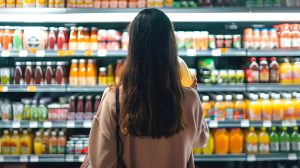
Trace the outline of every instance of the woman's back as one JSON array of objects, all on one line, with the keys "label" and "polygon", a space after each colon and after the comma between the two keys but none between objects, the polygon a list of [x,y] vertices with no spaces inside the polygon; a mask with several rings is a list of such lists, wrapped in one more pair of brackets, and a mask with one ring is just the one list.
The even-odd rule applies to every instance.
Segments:
[{"label": "woman's back", "polygon": [[[176,168],[193,167],[192,150],[191,152],[192,147],[198,147],[202,146],[206,143],[208,135],[208,129],[206,124],[203,120],[201,107],[198,94],[193,88],[184,88],[183,110],[182,117],[183,123],[186,125],[183,131],[168,138],[163,138],[157,139],[136,137],[128,135],[122,135],[123,147],[123,160],[127,168],[170,168]],[[111,167],[115,167],[117,162],[115,129],[116,125],[115,119],[116,115],[116,104],[115,89],[112,88],[105,91],[101,104],[92,127],[90,135],[89,154],[91,162],[91,166],[94,168]]]}]

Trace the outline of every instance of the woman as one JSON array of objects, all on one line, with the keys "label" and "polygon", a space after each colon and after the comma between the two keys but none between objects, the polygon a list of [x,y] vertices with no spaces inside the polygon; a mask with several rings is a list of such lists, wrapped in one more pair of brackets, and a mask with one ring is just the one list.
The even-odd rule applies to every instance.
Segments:
[{"label": "woman", "polygon": [[104,92],[100,106],[93,122],[90,134],[89,149],[90,167],[95,168],[111,168],[117,166],[116,109],[116,91],[119,87],[120,93],[120,115],[119,122],[123,153],[122,160],[127,168],[177,168],[194,167],[192,152],[192,147],[201,147],[205,145],[209,135],[207,125],[203,118],[203,114],[198,94],[193,88],[183,87],[180,80],[180,70],[177,55],[177,48],[176,41],[172,24],[167,16],[159,10],[155,9],[145,9],[139,13],[130,25],[129,36],[128,57],[124,64],[119,85],[108,89]]}]

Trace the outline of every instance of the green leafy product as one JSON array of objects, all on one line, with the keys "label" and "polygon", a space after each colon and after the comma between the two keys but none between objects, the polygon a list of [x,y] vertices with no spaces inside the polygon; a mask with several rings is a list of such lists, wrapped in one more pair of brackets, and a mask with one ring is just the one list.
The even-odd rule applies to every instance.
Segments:
[{"label": "green leafy product", "polygon": [[291,135],[291,150],[294,152],[300,152],[300,134],[298,132],[298,127],[294,127],[293,129],[293,133]]},{"label": "green leafy product", "polygon": [[272,127],[270,137],[270,152],[279,152],[279,137],[276,130],[276,127]]},{"label": "green leafy product", "polygon": [[280,151],[283,152],[290,152],[290,137],[288,133],[287,134],[287,129],[288,128],[284,127],[283,126],[282,131],[279,138],[280,146]]}]

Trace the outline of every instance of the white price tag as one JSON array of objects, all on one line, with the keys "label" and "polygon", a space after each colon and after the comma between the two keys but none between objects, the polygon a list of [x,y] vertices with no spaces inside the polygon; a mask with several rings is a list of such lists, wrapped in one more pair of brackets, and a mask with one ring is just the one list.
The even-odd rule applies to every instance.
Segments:
[{"label": "white price tag", "polygon": [[4,162],[4,156],[0,156],[0,162]]},{"label": "white price tag", "polygon": [[46,121],[45,121],[43,125],[44,128],[51,128],[52,126],[52,122]]},{"label": "white price tag", "polygon": [[72,155],[66,155],[66,162],[74,162],[74,156]]},{"label": "white price tag", "polygon": [[246,128],[250,126],[250,124],[249,120],[241,120],[241,126],[242,128]]},{"label": "white price tag", "polygon": [[75,128],[75,121],[67,121],[66,126],[68,128]]},{"label": "white price tag", "polygon": [[297,160],[297,155],[295,153],[292,153],[288,154],[288,160]]},{"label": "white price tag", "polygon": [[209,127],[212,128],[218,128],[218,121],[214,120],[210,120],[212,121],[209,121]]},{"label": "white price tag", "polygon": [[107,50],[98,50],[97,52],[97,56],[102,57],[107,56]]},{"label": "white price tag", "polygon": [[286,120],[282,121],[282,126],[285,127],[292,127],[297,126],[297,122],[294,120]]},{"label": "white price tag", "polygon": [[13,122],[12,123],[12,128],[20,128],[20,124],[21,125],[19,121],[15,121]]},{"label": "white price tag", "polygon": [[3,50],[1,54],[2,57],[9,57],[10,55],[10,51],[6,50]]},{"label": "white price tag", "polygon": [[92,122],[90,121],[84,121],[83,123],[83,127],[86,128],[91,128]]},{"label": "white price tag", "polygon": [[197,55],[197,51],[194,49],[187,49],[186,54],[188,56],[196,56]]},{"label": "white price tag", "polygon": [[247,155],[247,160],[248,162],[252,162],[256,161],[256,156],[254,155]]},{"label": "white price tag", "polygon": [[263,127],[272,127],[272,122],[268,120],[267,121],[263,121]]},{"label": "white price tag", "polygon": [[45,55],[45,50],[37,50],[36,52],[36,56],[39,57],[44,57]]},{"label": "white price tag", "polygon": [[22,50],[20,51],[19,52],[19,57],[27,57],[28,55],[28,51],[26,50]]},{"label": "white price tag", "polygon": [[83,162],[86,156],[87,155],[79,155],[79,160],[78,158],[79,162]]},{"label": "white price tag", "polygon": [[30,121],[29,126],[31,128],[37,128],[38,126],[38,122],[36,121]]},{"label": "white price tag", "polygon": [[28,156],[20,156],[20,162],[28,162]]},{"label": "white price tag", "polygon": [[222,54],[221,50],[219,49],[215,49],[211,51],[211,55],[214,56],[221,56]]},{"label": "white price tag", "polygon": [[34,155],[30,157],[30,162],[39,162],[39,157],[38,156],[34,156]]}]

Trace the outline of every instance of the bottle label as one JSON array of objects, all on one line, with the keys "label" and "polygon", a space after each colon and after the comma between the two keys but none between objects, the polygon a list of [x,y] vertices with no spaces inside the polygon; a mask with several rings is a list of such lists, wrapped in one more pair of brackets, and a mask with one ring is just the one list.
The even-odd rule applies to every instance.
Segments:
[{"label": "bottle label", "polygon": [[234,119],[234,109],[232,108],[226,108],[226,119]]},{"label": "bottle label", "polygon": [[273,152],[279,152],[279,143],[277,142],[271,142],[270,145],[270,151]]},{"label": "bottle label", "polygon": [[271,116],[272,112],[273,111],[262,110],[261,113],[262,120],[272,120],[272,114]]},{"label": "bottle label", "polygon": [[261,113],[255,114],[254,110],[250,109],[249,114],[249,119],[252,120],[260,120],[261,118]]},{"label": "bottle label", "polygon": [[22,145],[21,148],[21,154],[30,154],[29,151],[29,150],[28,146]]},{"label": "bottle label", "polygon": [[293,107],[288,107],[286,111],[286,116],[284,116],[288,119],[293,119],[295,116],[295,112]]},{"label": "bottle label", "polygon": [[52,154],[57,154],[57,146],[54,146],[50,145],[49,148],[49,153]]},{"label": "bottle label", "polygon": [[256,84],[259,80],[259,71],[255,70],[252,71],[252,76],[253,82],[256,82]]},{"label": "bottle label", "polygon": [[252,143],[248,143],[246,144],[247,152],[250,153],[256,153],[258,149],[257,145],[255,144],[254,146]]},{"label": "bottle label", "polygon": [[292,151],[299,152],[300,150],[300,142],[292,142],[291,145]]},{"label": "bottle label", "polygon": [[292,47],[295,48],[299,48],[300,46],[300,38],[293,38],[292,41]]},{"label": "bottle label", "polygon": [[288,142],[280,142],[280,150],[283,152],[289,152],[290,150],[290,143]]},{"label": "bottle label", "polygon": [[281,38],[280,43],[282,48],[290,48],[291,46],[291,38],[289,38],[281,37],[280,40]]},{"label": "bottle label", "polygon": [[296,80],[300,80],[300,72],[298,71],[294,71],[293,74],[293,79]]},{"label": "bottle label", "polygon": [[11,154],[18,154],[17,147],[18,146],[10,146],[10,150]]},{"label": "bottle label", "polygon": [[57,154],[64,154],[65,152],[65,146],[63,146],[59,145],[58,147],[57,145]]},{"label": "bottle label", "polygon": [[270,72],[270,81],[273,82],[279,82],[279,71],[275,69],[271,69]]},{"label": "bottle label", "polygon": [[215,116],[217,120],[225,120],[225,115],[226,117],[225,111],[216,109],[216,114],[215,115],[217,116]]},{"label": "bottle label", "polygon": [[264,143],[259,143],[259,151],[264,153],[268,153],[269,151],[269,145]]},{"label": "bottle label", "polygon": [[234,120],[235,119],[244,119],[245,113],[244,114],[244,109],[240,108],[235,108]]},{"label": "bottle label", "polygon": [[265,69],[263,70],[261,70],[259,75],[260,77],[260,82],[268,82],[269,80],[269,71]]},{"label": "bottle label", "polygon": [[284,115],[284,113],[283,109],[279,109],[281,110],[273,110],[273,120],[282,120]]},{"label": "bottle label", "polygon": [[1,147],[2,153],[3,154],[10,154],[10,147],[8,146],[3,146],[3,143],[2,145],[2,149]]}]

